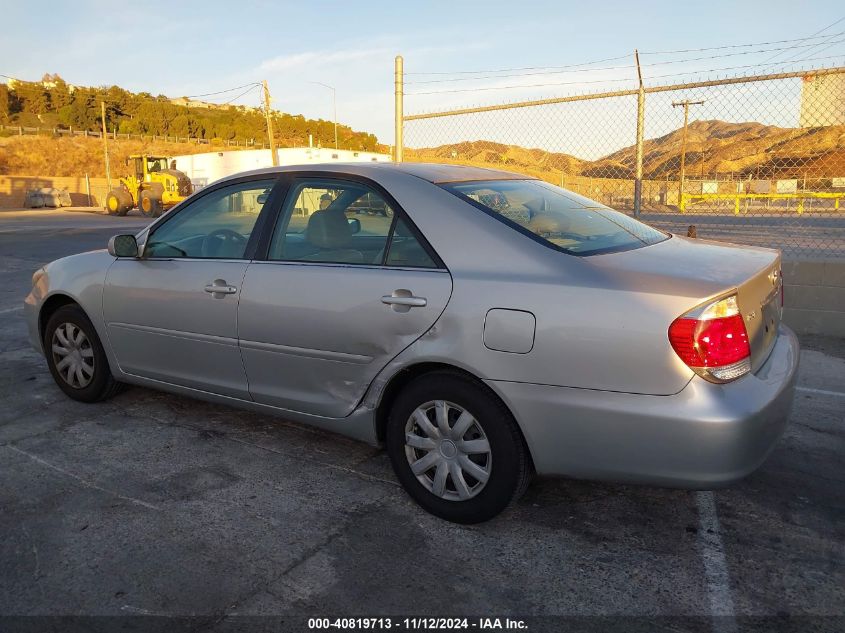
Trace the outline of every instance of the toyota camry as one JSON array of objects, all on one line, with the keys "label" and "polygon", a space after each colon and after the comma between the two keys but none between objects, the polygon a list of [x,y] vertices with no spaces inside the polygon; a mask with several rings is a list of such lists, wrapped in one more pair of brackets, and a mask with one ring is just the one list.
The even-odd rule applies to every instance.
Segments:
[{"label": "toyota camry", "polygon": [[[424,509],[451,521],[470,523],[491,519],[521,495],[534,473],[698,489],[727,485],[755,471],[772,449],[788,421],[799,354],[796,337],[782,322],[781,254],[774,250],[704,241],[665,233],[573,192],[518,174],[449,165],[372,163],[273,168],[231,176],[200,190],[138,234],[116,235],[106,249],[58,259],[35,272],[25,307],[31,341],[43,354],[58,387],[71,398],[91,403],[111,396],[128,383],[281,416],[385,447],[399,482]],[[379,214],[359,214],[363,204]]]}]

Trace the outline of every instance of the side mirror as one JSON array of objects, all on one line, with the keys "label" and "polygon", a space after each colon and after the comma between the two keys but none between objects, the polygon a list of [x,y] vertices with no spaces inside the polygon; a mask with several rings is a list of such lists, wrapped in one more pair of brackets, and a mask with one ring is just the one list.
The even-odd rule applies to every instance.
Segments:
[{"label": "side mirror", "polygon": [[348,218],[348,222],[352,229],[352,233],[355,234],[359,233],[361,230],[361,224],[359,219],[355,218]]},{"label": "side mirror", "polygon": [[128,234],[114,236],[109,240],[107,249],[109,254],[114,257],[121,257],[134,258],[138,257],[139,251],[138,245],[134,235]]}]

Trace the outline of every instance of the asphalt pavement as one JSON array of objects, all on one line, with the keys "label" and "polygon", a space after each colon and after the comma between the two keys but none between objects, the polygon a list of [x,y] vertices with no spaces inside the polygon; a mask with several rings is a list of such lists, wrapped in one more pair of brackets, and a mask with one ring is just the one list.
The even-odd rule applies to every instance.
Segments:
[{"label": "asphalt pavement", "polygon": [[[580,628],[631,630],[845,630],[845,341],[805,337],[797,397],[786,434],[761,469],[734,487],[709,493],[569,480],[535,481],[519,504],[492,522],[457,527],[420,511],[399,487],[382,450],[282,420],[134,387],[105,403],[87,405],[68,400],[53,383],[43,359],[27,343],[21,308],[33,271],[48,260],[104,246],[112,234],[137,231],[147,220],[78,213],[32,211],[0,215],[0,615],[189,616],[188,630],[225,630],[245,615],[326,616],[577,616]],[[540,618],[532,630],[564,630],[573,622]],[[288,630],[283,619],[274,630]]]}]

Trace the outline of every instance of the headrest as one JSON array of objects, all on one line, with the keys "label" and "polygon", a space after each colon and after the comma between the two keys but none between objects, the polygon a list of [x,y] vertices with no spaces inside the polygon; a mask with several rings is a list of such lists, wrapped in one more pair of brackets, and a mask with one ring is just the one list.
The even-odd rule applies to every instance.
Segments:
[{"label": "headrest", "polygon": [[353,229],[350,225],[344,211],[327,209],[315,211],[309,218],[305,234],[306,240],[313,245],[323,249],[334,248],[342,248],[348,245],[353,235]]}]

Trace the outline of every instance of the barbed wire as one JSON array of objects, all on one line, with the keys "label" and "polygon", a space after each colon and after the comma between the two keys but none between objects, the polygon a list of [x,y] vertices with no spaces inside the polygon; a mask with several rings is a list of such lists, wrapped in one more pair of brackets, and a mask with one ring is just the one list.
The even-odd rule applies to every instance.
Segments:
[{"label": "barbed wire", "polygon": [[[564,74],[580,72],[595,72],[637,68],[632,64],[595,68],[578,68],[567,70],[560,70],[507,74],[489,75],[474,77],[461,77],[405,82],[406,85],[415,85],[475,81],[490,79],[496,79],[531,76]],[[688,58],[660,61],[640,65],[644,69],[661,65],[668,65],[700,61],[706,61],[729,57],[765,53],[777,50],[794,50],[798,48],[814,48],[827,42],[822,42],[797,46],[756,50]],[[826,37],[845,35],[844,31]],[[831,46],[845,41],[843,39],[832,43]]]},{"label": "barbed wire", "polygon": [[[845,15],[832,23],[817,31],[810,35],[807,39],[815,38],[822,39],[826,39],[831,35],[819,35],[822,33],[842,22],[845,21]],[[782,55],[784,52],[779,52],[769,58],[762,63],[768,62]]]},{"label": "barbed wire", "polygon": [[[405,72],[405,76],[456,75],[464,75],[471,74],[475,75],[525,71],[553,71],[580,68],[597,64],[626,59],[630,59],[629,54],[573,64],[554,66],[533,66],[478,70],[438,71]],[[734,44],[706,47],[658,51],[640,51],[639,55],[663,55],[721,50],[751,47],[768,46],[798,42],[804,42],[816,39],[824,39],[845,34],[845,31],[834,34],[820,35],[818,34],[845,20],[845,17],[806,37],[748,43]],[[784,47],[761,51],[759,52],[784,51],[799,47]],[[816,46],[812,44],[804,47]]]},{"label": "barbed wire", "polygon": [[630,54],[617,56],[588,62],[559,66],[539,66],[515,68],[495,69],[491,69],[475,71],[453,71],[409,72],[404,75],[443,75],[466,74],[475,74],[500,72],[523,71],[550,69],[560,69],[573,68],[614,61],[630,58]]},{"label": "barbed wire", "polygon": [[[404,96],[416,96],[471,92],[483,92],[490,91],[573,85],[581,85],[622,82],[636,82],[636,77],[624,78],[609,78],[583,81],[583,80],[534,84],[524,84],[505,86],[488,86],[420,92],[405,92]],[[694,70],[643,77],[650,80],[681,76],[715,74],[726,71],[763,67],[771,64],[751,64],[717,68]],[[805,58],[797,61],[818,61],[841,58],[842,54],[829,56]]]}]

